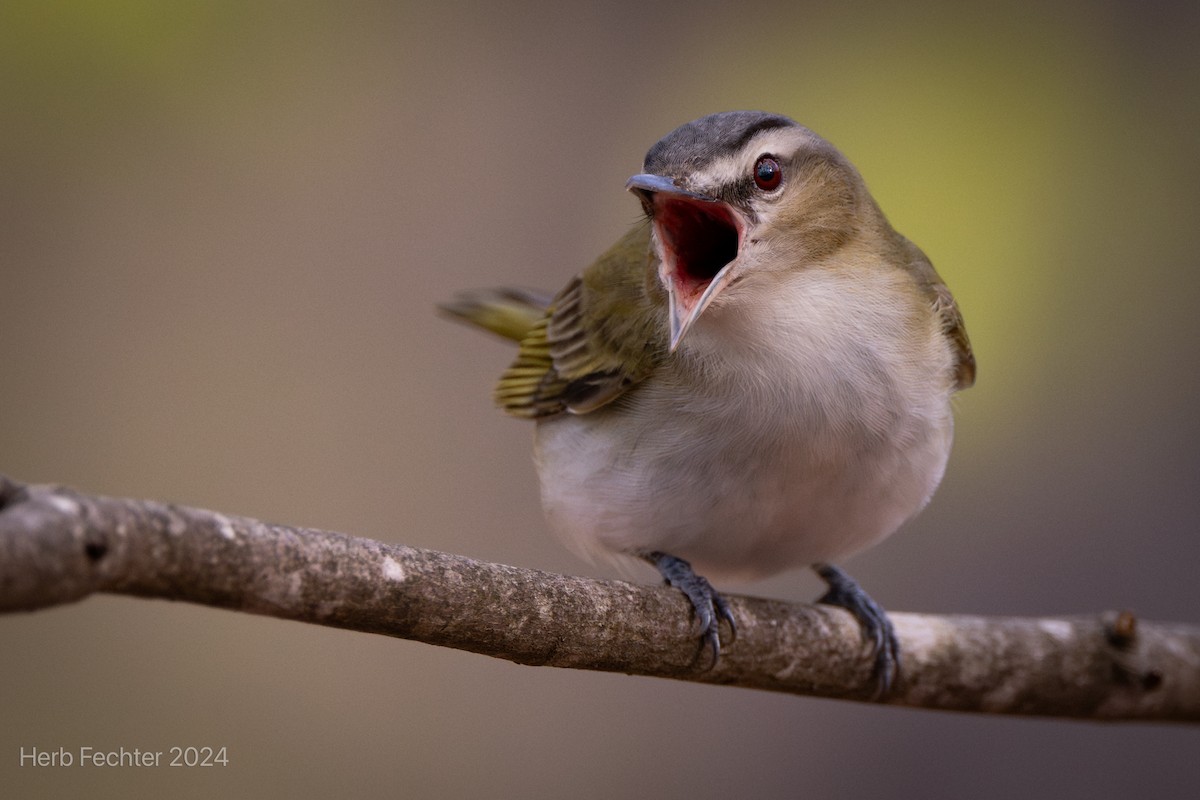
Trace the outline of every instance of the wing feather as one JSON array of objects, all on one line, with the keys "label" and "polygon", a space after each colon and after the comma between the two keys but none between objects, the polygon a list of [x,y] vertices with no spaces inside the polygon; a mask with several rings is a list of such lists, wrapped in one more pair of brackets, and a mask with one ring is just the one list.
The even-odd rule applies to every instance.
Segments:
[{"label": "wing feather", "polygon": [[567,284],[521,341],[517,357],[500,379],[493,397],[506,412],[517,417],[536,418],[566,412],[585,414],[610,403],[648,375],[666,352],[665,306],[657,291],[657,281],[650,258],[650,225],[641,222],[596,261],[597,262]]}]

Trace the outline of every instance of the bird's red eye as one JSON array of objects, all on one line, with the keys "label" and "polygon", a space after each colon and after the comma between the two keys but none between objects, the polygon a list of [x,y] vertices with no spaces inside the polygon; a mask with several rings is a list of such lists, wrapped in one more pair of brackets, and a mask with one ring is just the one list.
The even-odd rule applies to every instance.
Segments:
[{"label": "bird's red eye", "polygon": [[754,181],[759,188],[764,191],[770,191],[778,188],[782,180],[782,170],[778,162],[770,156],[762,156],[757,161],[754,168]]}]

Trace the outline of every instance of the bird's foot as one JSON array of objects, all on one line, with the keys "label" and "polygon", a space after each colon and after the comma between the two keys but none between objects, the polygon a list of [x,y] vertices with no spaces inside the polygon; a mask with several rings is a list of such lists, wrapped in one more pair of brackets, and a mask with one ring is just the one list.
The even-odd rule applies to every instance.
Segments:
[{"label": "bird's foot", "polygon": [[683,592],[692,605],[696,621],[696,634],[701,640],[701,653],[705,647],[711,647],[712,657],[708,669],[714,668],[718,662],[721,648],[720,631],[720,620],[726,621],[730,629],[730,643],[736,638],[736,623],[726,602],[704,577],[695,573],[687,561],[665,553],[655,551],[643,554],[643,558],[658,569],[667,584]]},{"label": "bird's foot", "polygon": [[830,589],[816,602],[845,608],[860,622],[864,638],[870,646],[874,661],[872,675],[876,684],[873,698],[877,700],[886,695],[900,669],[899,646],[892,624],[886,613],[850,576],[832,564],[814,564],[814,570],[828,585]]}]

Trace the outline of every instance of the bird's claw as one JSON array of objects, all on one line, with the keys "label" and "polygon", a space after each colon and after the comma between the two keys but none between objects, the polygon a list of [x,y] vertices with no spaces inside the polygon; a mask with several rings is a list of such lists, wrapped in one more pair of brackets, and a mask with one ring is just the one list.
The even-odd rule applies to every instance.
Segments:
[{"label": "bird's claw", "polygon": [[711,585],[707,579],[695,573],[687,561],[665,553],[655,551],[646,554],[644,558],[658,569],[667,584],[681,591],[691,603],[695,617],[694,635],[701,639],[701,653],[706,649],[710,649],[712,655],[708,670],[715,668],[719,660],[721,648],[720,627],[722,619],[728,624],[730,631],[729,644],[736,640],[736,624],[728,603]]},{"label": "bird's claw", "polygon": [[899,644],[892,624],[885,611],[847,574],[837,567],[830,564],[816,564],[813,569],[828,585],[830,589],[816,602],[843,608],[850,612],[860,624],[863,637],[869,646],[874,659],[872,673],[875,684],[873,699],[879,700],[890,691],[900,668]]}]

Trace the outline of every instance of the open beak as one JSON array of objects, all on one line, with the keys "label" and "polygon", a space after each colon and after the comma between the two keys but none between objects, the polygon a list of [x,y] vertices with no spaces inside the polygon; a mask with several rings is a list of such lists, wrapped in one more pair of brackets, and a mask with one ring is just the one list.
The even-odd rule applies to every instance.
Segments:
[{"label": "open beak", "polygon": [[638,194],[652,220],[660,250],[660,278],[668,293],[670,348],[673,353],[682,338],[712,301],[732,280],[731,266],[736,260],[745,228],[743,217],[725,201],[679,188],[668,178],[650,174],[638,174],[629,179],[626,188]]}]

